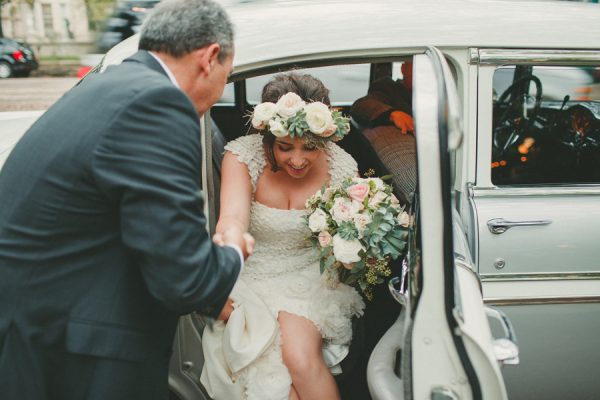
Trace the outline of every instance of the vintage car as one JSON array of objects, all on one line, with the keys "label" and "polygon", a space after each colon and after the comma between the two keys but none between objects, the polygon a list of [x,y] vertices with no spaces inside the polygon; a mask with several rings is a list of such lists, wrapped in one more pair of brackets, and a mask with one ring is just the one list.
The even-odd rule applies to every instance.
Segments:
[{"label": "vintage car", "polygon": [[[316,75],[330,88],[333,103],[348,114],[353,101],[366,94],[370,84],[385,75],[397,77],[402,62],[413,61],[413,110],[416,129],[411,151],[416,154],[416,189],[407,195],[412,215],[407,253],[389,283],[389,293],[381,289],[357,326],[348,362],[338,381],[344,399],[594,399],[600,392],[600,335],[600,248],[596,240],[600,235],[600,46],[600,8],[593,4],[558,2],[470,1],[402,1],[398,0],[326,2],[310,1],[248,2],[227,7],[236,27],[236,52],[233,75],[221,101],[202,117],[202,138],[204,146],[203,182],[211,231],[218,215],[219,162],[223,142],[248,133],[247,114],[260,98],[260,88],[276,72],[294,70]],[[205,322],[195,314],[180,318],[169,379],[173,399],[210,399],[199,382],[203,361],[200,342]],[[351,134],[340,143],[358,160],[360,171],[398,175],[396,155],[408,153],[392,143],[383,148],[364,132],[369,128],[353,122]],[[137,47],[136,35],[114,47],[91,73],[100,73],[133,53]]]}]

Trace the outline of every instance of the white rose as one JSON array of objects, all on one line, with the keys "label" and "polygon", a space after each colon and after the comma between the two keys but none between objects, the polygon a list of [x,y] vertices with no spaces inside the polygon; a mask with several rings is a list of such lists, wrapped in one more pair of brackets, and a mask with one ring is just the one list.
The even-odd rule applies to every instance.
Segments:
[{"label": "white rose", "polygon": [[379,191],[371,198],[370,197],[369,202],[368,202],[371,207],[374,207],[378,205],[389,197],[385,192]]},{"label": "white rose", "polygon": [[320,102],[315,102],[307,104],[304,108],[306,115],[306,121],[308,125],[311,132],[317,135],[324,135],[326,131],[329,134],[325,136],[330,136],[333,132],[329,133],[328,130],[334,123],[329,108],[324,104]]},{"label": "white rose", "polygon": [[368,224],[372,223],[372,218],[367,214],[356,214],[353,218],[353,220],[354,224],[357,229],[359,236],[359,238],[362,238]]},{"label": "white rose", "polygon": [[331,210],[331,215],[334,220],[339,224],[344,221],[350,220],[354,215],[358,213],[360,207],[359,203],[344,198],[338,197],[334,200],[334,204]]},{"label": "white rose", "polygon": [[375,185],[375,191],[383,190],[385,186],[385,184],[383,180],[379,178],[368,178],[369,183],[370,182],[373,182]]},{"label": "white rose", "polygon": [[274,115],[276,111],[276,105],[271,102],[264,102],[266,103],[261,103],[256,106],[253,113],[252,118],[252,124],[254,128],[259,129],[264,129],[266,126],[266,122],[270,120]]},{"label": "white rose", "polygon": [[318,236],[319,243],[321,246],[322,247],[326,247],[330,244],[332,239],[331,235],[328,231],[324,230],[325,231],[321,231]]},{"label": "white rose", "polygon": [[404,227],[408,227],[410,223],[410,217],[408,213],[406,212],[401,212],[397,217],[397,219],[400,225]]},{"label": "white rose", "polygon": [[327,202],[331,200],[335,191],[335,190],[329,187],[325,189],[322,196],[323,200]]},{"label": "white rose", "polygon": [[308,222],[309,227],[312,232],[319,232],[323,231],[327,229],[327,215],[324,211],[320,209],[316,209],[309,217]]},{"label": "white rose", "polygon": [[276,118],[269,121],[269,129],[272,134],[277,137],[283,137],[288,135],[288,132],[281,119],[277,118]]},{"label": "white rose", "polygon": [[304,107],[305,103],[297,94],[292,92],[289,92],[280,98],[276,104],[276,111],[282,118],[287,119],[293,117],[299,111]]},{"label": "white rose", "polygon": [[360,257],[358,253],[363,249],[361,243],[356,239],[348,241],[344,239],[337,234],[333,236],[333,252],[335,257],[337,261],[348,264],[360,261]]}]

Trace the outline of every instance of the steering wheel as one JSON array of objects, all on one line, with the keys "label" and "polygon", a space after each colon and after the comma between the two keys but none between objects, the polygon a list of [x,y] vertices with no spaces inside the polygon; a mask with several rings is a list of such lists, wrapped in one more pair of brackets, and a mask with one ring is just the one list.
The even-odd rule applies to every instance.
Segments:
[{"label": "steering wheel", "polygon": [[[506,106],[506,108],[502,113],[495,125],[493,133],[493,146],[503,155],[509,147],[516,143],[524,132],[528,131],[535,120],[537,114],[541,106],[542,94],[542,85],[540,79],[533,75],[522,78],[514,82],[502,93],[495,106],[498,107]],[[531,82],[535,83],[536,91],[533,107],[528,113],[526,107],[528,100],[533,97],[522,91],[528,88]],[[520,102],[518,97],[521,94]]]},{"label": "steering wheel", "polygon": [[569,148],[579,152],[591,148],[597,149],[600,145],[600,134],[593,126],[594,116],[587,108],[580,106],[573,106],[568,112],[569,127],[565,131],[560,140],[561,143]]}]

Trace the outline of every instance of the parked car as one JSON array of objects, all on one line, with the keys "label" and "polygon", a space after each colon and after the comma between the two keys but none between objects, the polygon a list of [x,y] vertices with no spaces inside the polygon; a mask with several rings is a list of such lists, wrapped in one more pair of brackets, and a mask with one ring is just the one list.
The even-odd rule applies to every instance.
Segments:
[{"label": "parked car", "polygon": [[[595,399],[600,391],[600,335],[600,248],[596,243],[600,233],[600,171],[596,166],[600,156],[600,97],[574,98],[566,85],[548,85],[588,69],[593,77],[600,69],[600,8],[593,4],[546,2],[383,0],[367,4],[357,0],[330,3],[310,1],[236,4],[228,9],[237,29],[236,56],[228,95],[202,118],[200,134],[205,148],[203,186],[207,200],[208,229],[213,229],[217,216],[219,139],[230,140],[248,132],[245,117],[258,97],[257,91],[269,74],[292,69],[315,73],[331,90],[335,104],[347,113],[353,101],[364,94],[369,83],[393,70],[392,64],[413,59],[413,107],[416,131],[417,189],[411,205],[412,220],[407,255],[389,284],[391,301],[377,300],[367,306],[366,321],[389,318],[391,326],[379,336],[374,349],[345,370],[338,382],[345,399],[550,399]],[[204,323],[196,315],[182,316],[175,341],[169,379],[173,398],[209,400],[199,381],[204,359],[200,344]],[[372,168],[379,174],[391,172],[357,123],[342,144],[358,161],[361,173]],[[93,73],[100,73],[137,51],[136,35],[110,50]],[[550,98],[543,98],[545,85],[565,91]],[[562,78],[549,78],[535,71],[550,68]],[[360,363],[369,358],[365,376]],[[362,350],[353,343],[350,356]],[[371,394],[362,395],[365,385]]]},{"label": "parked car", "polygon": [[4,38],[0,38],[0,79],[8,78],[14,76],[26,77],[34,70],[38,68],[38,62],[33,50],[26,44],[12,39]]}]

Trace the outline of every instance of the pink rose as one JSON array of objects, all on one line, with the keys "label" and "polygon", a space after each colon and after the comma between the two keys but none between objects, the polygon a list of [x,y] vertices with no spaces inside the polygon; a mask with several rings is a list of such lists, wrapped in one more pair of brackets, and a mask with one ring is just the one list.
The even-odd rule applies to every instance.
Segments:
[{"label": "pink rose", "polygon": [[351,186],[347,189],[349,195],[352,199],[362,203],[364,199],[368,196],[370,188],[369,185],[363,183],[359,183]]},{"label": "pink rose", "polygon": [[332,237],[330,233],[327,231],[323,231],[319,233],[318,238],[321,247],[325,247],[329,245],[331,241]]}]

